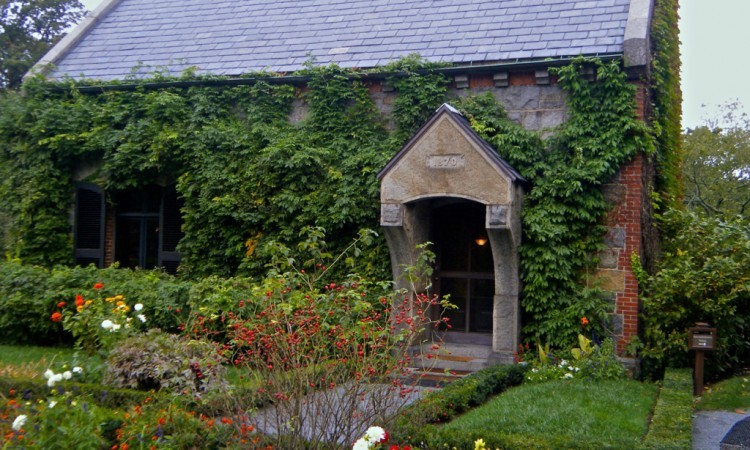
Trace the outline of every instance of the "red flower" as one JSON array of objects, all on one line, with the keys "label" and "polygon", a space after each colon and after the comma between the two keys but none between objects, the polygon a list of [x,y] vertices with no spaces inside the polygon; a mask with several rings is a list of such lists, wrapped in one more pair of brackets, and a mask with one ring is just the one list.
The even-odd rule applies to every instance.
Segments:
[{"label": "red flower", "polygon": [[51,316],[51,320],[54,322],[61,322],[63,318],[62,314],[59,312],[54,312]]},{"label": "red flower", "polygon": [[66,306],[66,302],[62,301],[64,302],[60,302],[57,304],[58,308],[64,308]]},{"label": "red flower", "polygon": [[76,294],[75,304],[78,308],[78,306],[83,306],[84,304],[84,298],[79,293],[77,296]]},{"label": "red flower", "polygon": [[589,321],[586,317],[582,317],[580,320],[582,326],[584,326],[588,325]]},{"label": "red flower", "polygon": [[104,286],[105,285],[101,282],[98,282],[93,285],[93,289],[98,290],[102,289]]}]

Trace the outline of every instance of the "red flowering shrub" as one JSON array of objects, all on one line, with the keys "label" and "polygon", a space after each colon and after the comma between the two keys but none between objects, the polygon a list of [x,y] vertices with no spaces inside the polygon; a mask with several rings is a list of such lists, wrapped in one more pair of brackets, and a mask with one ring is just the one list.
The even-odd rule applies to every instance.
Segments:
[{"label": "red flowering shrub", "polygon": [[[216,321],[222,322],[229,335],[224,347],[228,357],[237,366],[246,367],[266,384],[258,393],[263,402],[275,405],[255,418],[259,430],[273,430],[284,437],[284,445],[301,445],[305,442],[324,444],[334,438],[338,443],[353,442],[370,422],[387,424],[408,401],[418,380],[411,369],[422,347],[433,350],[432,331],[441,321],[438,299],[423,292],[393,292],[390,283],[373,283],[352,274],[336,282],[327,277],[331,257],[326,254],[321,231],[313,229],[302,247],[314,256],[299,264],[285,247],[276,244],[276,265],[265,280],[249,292],[238,314],[231,312],[219,317],[198,317],[188,327],[188,332],[201,335],[213,329]],[[426,251],[422,263],[428,263],[432,254]],[[415,276],[422,271],[414,269],[410,273]],[[333,262],[346,260],[340,255]]]}]

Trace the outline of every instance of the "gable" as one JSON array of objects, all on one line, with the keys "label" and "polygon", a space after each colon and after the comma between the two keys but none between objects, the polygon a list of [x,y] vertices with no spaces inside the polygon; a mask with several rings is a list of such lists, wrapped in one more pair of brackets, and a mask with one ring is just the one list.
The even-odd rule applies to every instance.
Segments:
[{"label": "gable", "polygon": [[122,79],[132,74],[142,76],[159,69],[176,76],[187,67],[196,66],[198,74],[235,75],[260,71],[290,72],[302,69],[309,59],[320,65],[335,63],[343,67],[369,68],[383,65],[415,52],[429,61],[466,65],[589,55],[622,54],[631,0],[463,0],[459,1],[311,0],[263,2],[255,0],[219,0],[210,2],[198,0],[105,0],[104,4],[64,42],[41,61],[54,64],[53,79],[66,76],[105,80]]},{"label": "gable", "polygon": [[472,200],[485,204],[513,204],[515,197],[514,184],[524,182],[523,178],[510,166],[498,156],[496,152],[474,132],[459,113],[447,104],[442,106],[421,130],[386,166],[379,175],[381,182],[381,203],[405,203],[431,197],[458,197]]}]

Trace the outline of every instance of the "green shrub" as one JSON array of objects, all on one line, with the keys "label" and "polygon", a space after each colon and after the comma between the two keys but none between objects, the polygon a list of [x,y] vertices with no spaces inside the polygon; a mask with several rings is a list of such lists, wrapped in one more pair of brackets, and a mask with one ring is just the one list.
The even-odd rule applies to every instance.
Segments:
[{"label": "green shrub", "polygon": [[[110,268],[98,269],[93,266],[83,267],[57,267],[50,269],[23,264],[19,261],[1,261],[0,266],[0,343],[45,345],[73,343],[73,336],[58,323],[51,321],[51,315],[56,312],[76,312],[76,295],[82,295],[86,299],[122,297],[131,308],[138,303],[142,304],[147,318],[146,327],[159,328],[167,332],[179,332],[188,321],[191,311],[207,317],[216,316],[233,312],[239,315],[249,310],[240,306],[253,284],[250,278],[225,278],[211,277],[199,280],[180,279],[157,270],[141,270]],[[97,283],[103,283],[103,289],[94,292],[91,287]],[[218,323],[214,331],[224,330]],[[62,307],[57,306],[62,302],[66,304]]]},{"label": "green shrub", "polygon": [[750,226],[743,220],[722,221],[714,218],[703,218],[691,212],[672,210],[665,214],[662,221],[665,234],[673,237],[667,244],[656,274],[649,276],[635,265],[642,291],[645,348],[643,352],[645,369],[656,374],[666,366],[689,367],[693,356],[687,349],[687,330],[698,322],[707,322],[718,329],[716,350],[707,355],[710,363],[705,366],[708,379],[742,369],[750,356],[750,269]]},{"label": "green shrub", "polygon": [[222,365],[222,358],[213,344],[205,341],[189,340],[154,329],[145,334],[133,336],[122,341],[109,355],[104,383],[116,387],[143,390],[162,390],[183,393],[197,394],[215,390],[222,390],[226,388],[225,369]]},{"label": "green shrub", "polygon": [[433,428],[426,425],[448,421],[472,407],[477,406],[487,401],[490,397],[522,383],[527,369],[524,365],[497,365],[488,367],[466,377],[451,383],[441,390],[432,392],[421,400],[413,404],[400,415],[392,428],[393,442],[412,443],[426,442],[427,437],[426,433],[431,433]]},{"label": "green shrub", "polygon": [[0,262],[0,342],[12,344],[31,344],[46,345],[70,342],[70,338],[60,333],[61,327],[49,320],[57,301],[49,293],[49,271],[35,266],[23,265],[17,262]]}]

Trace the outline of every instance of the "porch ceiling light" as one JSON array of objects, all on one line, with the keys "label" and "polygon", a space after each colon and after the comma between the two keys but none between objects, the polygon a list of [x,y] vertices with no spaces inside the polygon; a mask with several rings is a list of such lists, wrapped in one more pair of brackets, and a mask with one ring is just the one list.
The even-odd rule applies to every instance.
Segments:
[{"label": "porch ceiling light", "polygon": [[485,246],[488,241],[489,240],[485,237],[479,237],[474,240],[474,242],[479,246]]}]

